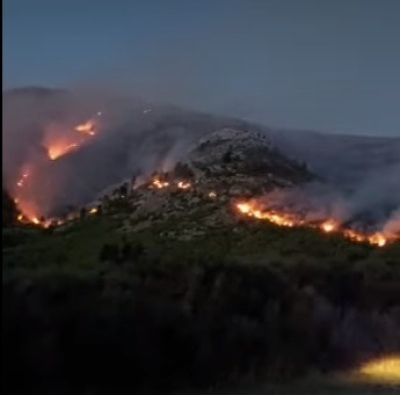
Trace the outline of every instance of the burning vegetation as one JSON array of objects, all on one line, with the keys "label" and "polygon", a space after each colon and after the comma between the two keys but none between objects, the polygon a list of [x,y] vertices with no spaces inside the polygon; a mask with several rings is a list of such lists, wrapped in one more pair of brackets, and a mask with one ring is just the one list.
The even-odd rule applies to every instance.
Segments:
[{"label": "burning vegetation", "polygon": [[[299,227],[305,227],[319,230],[323,233],[330,234],[338,234],[354,242],[365,243],[379,247],[383,247],[389,243],[399,240],[399,234],[385,231],[365,232],[349,227],[345,227],[338,219],[332,218],[326,218],[316,221],[309,221],[306,217],[298,213],[283,209],[269,208],[265,201],[254,199],[240,200],[242,199],[231,199],[229,204],[233,204],[234,210],[238,215],[257,220],[266,221],[278,226],[290,228]],[[120,197],[129,199],[130,190],[140,189],[141,190],[175,190],[190,191],[197,188],[199,182],[194,178],[194,174],[189,171],[189,173],[183,173],[185,177],[175,178],[175,176],[168,173],[153,173],[146,181],[139,184],[134,182]],[[39,219],[37,216],[26,214],[29,210],[27,206],[16,197],[15,202],[21,210],[18,220],[26,223],[28,222],[45,227],[62,225],[69,220],[74,220],[81,217],[81,215],[71,213],[66,219]],[[203,195],[211,199],[216,199],[222,193],[218,193],[214,190],[209,190]],[[26,182],[29,178],[29,174],[25,172],[17,184],[19,188],[23,188]],[[87,209],[88,214],[96,214],[98,211],[98,207]],[[178,174],[182,173],[180,168],[178,164]]]},{"label": "burning vegetation", "polygon": [[265,208],[265,206],[258,203],[257,200],[249,200],[236,203],[235,207],[239,213],[248,217],[271,222],[279,226],[288,227],[302,226],[309,227],[321,230],[324,233],[336,233],[340,234],[354,242],[368,243],[376,246],[383,247],[389,242],[398,240],[400,236],[398,234],[390,233],[383,233],[383,231],[379,231],[371,233],[358,231],[358,230],[343,227],[341,223],[337,220],[328,218],[318,222],[309,222],[304,218],[297,214],[289,212],[281,211]]},{"label": "burning vegetation", "polygon": [[[384,224],[382,229],[372,231],[346,224],[334,215],[324,215],[317,220],[309,218],[309,212],[300,212],[293,209],[282,200],[279,207],[268,201],[268,197],[258,198],[252,198],[248,196],[260,196],[259,192],[240,194],[240,186],[238,185],[236,193],[232,194],[226,190],[226,186],[221,178],[213,185],[205,183],[197,178],[188,166],[178,163],[170,173],[156,172],[145,178],[139,183],[135,181],[124,195],[129,200],[130,191],[135,189],[150,190],[173,190],[192,191],[197,189],[199,184],[204,183],[202,196],[234,207],[234,211],[237,215],[260,221],[266,221],[281,227],[305,227],[319,230],[323,233],[341,235],[353,242],[368,243],[372,245],[382,247],[394,241],[399,240],[400,235],[392,217],[389,226]],[[44,207],[40,207],[39,203],[32,200],[32,189],[35,184],[36,175],[42,171],[41,163],[27,162],[21,168],[21,172],[11,191],[15,203],[19,210],[18,220],[22,223],[30,223],[45,227],[62,225],[70,219],[80,218],[78,214],[71,213],[63,218],[43,218]],[[67,129],[54,126],[49,127],[45,134],[43,144],[47,153],[43,162],[55,161],[85,145],[98,134],[102,112],[98,112],[96,116]],[[290,181],[285,185],[275,185],[275,190],[290,190]],[[224,153],[222,164],[231,165],[233,160],[227,160]],[[239,183],[247,178],[244,172],[238,179]],[[89,214],[95,214],[97,210],[90,210]],[[226,200],[221,200],[220,196],[227,196]],[[311,206],[307,211],[314,211]],[[266,174],[271,178],[273,174]]]},{"label": "burning vegetation", "polygon": [[[41,161],[54,161],[59,159],[63,156],[77,150],[81,147],[89,142],[89,140],[95,136],[99,127],[99,118],[102,112],[98,112],[97,116],[73,127],[72,132],[51,124],[46,130],[43,143],[47,156]],[[63,222],[59,219],[44,219],[41,215],[43,207],[38,207],[38,205],[32,201],[32,193],[31,188],[35,182],[35,177],[41,169],[43,162],[33,160],[23,164],[20,175],[11,191],[14,201],[17,206],[19,211],[18,220],[22,223],[30,223],[47,227],[53,224],[59,225]]]}]

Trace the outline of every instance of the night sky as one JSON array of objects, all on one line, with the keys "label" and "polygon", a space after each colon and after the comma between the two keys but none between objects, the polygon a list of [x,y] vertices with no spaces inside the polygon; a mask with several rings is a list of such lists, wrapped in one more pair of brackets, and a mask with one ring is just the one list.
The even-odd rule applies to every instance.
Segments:
[{"label": "night sky", "polygon": [[345,133],[400,136],[400,0],[135,0],[3,0],[3,89],[27,85],[58,87],[84,83],[108,84],[149,99],[177,104],[191,108],[244,117],[275,126]]}]

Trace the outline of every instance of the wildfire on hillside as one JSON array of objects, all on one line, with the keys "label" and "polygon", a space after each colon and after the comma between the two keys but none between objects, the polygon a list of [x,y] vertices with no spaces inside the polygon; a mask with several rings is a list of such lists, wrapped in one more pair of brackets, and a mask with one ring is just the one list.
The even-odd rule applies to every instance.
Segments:
[{"label": "wildfire on hillside", "polygon": [[[48,161],[54,161],[65,155],[74,151],[88,142],[97,133],[98,121],[94,118],[86,121],[73,127],[72,130],[58,125],[48,125],[45,131],[42,144],[46,148]],[[52,223],[59,223],[59,220],[46,221],[39,219],[42,211],[32,201],[29,188],[29,184],[34,183],[36,173],[37,176],[37,165],[34,161],[25,163],[20,174],[11,193],[20,213],[18,220],[24,223],[32,223],[38,225],[48,226]],[[101,116],[102,112],[98,112],[97,117]]]},{"label": "wildfire on hillside", "polygon": [[303,226],[318,229],[325,233],[336,233],[340,234],[354,242],[362,242],[381,247],[385,246],[388,242],[398,240],[400,235],[390,234],[384,234],[383,232],[365,233],[352,229],[342,227],[339,221],[332,219],[328,219],[316,224],[316,223],[307,222],[306,220],[297,214],[265,209],[259,206],[256,200],[252,200],[250,201],[243,201],[236,203],[235,207],[238,213],[250,217],[260,220],[265,220],[279,226],[290,227],[299,227]]},{"label": "wildfire on hillside", "polygon": [[[49,125],[46,131],[43,144],[47,150],[47,153],[50,160],[55,160],[77,149],[88,141],[92,137],[96,135],[96,130],[98,126],[98,121],[94,118],[86,121],[73,127],[72,130],[67,128],[56,125]],[[98,118],[102,112],[98,112]]]},{"label": "wildfire on hillside", "polygon": [[[265,202],[262,203],[256,199],[237,201],[233,204],[237,213],[240,215],[262,221],[267,221],[276,225],[289,228],[298,227],[307,227],[317,229],[326,234],[339,234],[348,239],[354,242],[368,243],[375,246],[382,247],[389,243],[400,239],[400,235],[396,233],[391,233],[384,230],[373,232],[365,232],[344,226],[340,221],[335,218],[325,218],[312,222],[307,219],[306,215],[302,215],[288,209],[279,209],[266,207]],[[32,174],[31,169],[25,168],[20,177],[16,182],[17,190],[14,199],[21,213],[17,220],[26,223],[28,222],[45,227],[52,225],[62,225],[66,220],[55,219],[48,220],[40,219],[37,208],[29,202],[24,192],[30,180]],[[145,188],[158,190],[165,189],[179,189],[185,191],[193,190],[193,181],[178,179],[172,179],[165,173],[157,173],[145,182],[133,185],[133,188]],[[53,160],[70,151],[79,147],[79,143],[73,143],[62,148],[61,144],[58,149],[49,150],[49,160]],[[87,136],[93,135],[87,132],[92,130],[94,123],[88,121],[83,124],[77,126],[74,130],[79,130]],[[215,200],[220,193],[214,190],[206,191],[206,196]],[[98,208],[93,208],[88,211],[89,214],[94,214],[98,212]],[[67,220],[76,219],[77,215],[71,215]]]}]

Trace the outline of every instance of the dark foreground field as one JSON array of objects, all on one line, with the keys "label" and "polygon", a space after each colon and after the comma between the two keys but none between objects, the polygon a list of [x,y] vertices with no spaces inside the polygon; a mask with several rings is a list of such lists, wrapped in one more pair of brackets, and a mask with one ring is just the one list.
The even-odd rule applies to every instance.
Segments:
[{"label": "dark foreground field", "polygon": [[309,394],[318,395],[391,395],[398,394],[400,390],[400,386],[376,384],[350,383],[342,380],[334,379],[318,379],[317,378],[304,380],[295,384],[286,384],[266,385],[255,388],[250,387],[227,390],[211,390],[204,392],[186,392],[181,395],[201,395],[205,394],[210,395],[311,395]]}]

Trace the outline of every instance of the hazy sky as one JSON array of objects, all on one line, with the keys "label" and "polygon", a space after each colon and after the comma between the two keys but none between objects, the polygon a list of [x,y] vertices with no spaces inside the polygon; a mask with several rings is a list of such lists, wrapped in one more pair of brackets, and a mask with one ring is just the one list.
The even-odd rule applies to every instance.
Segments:
[{"label": "hazy sky", "polygon": [[80,82],[103,82],[124,86],[133,93],[194,108],[242,116],[272,125],[328,131],[400,136],[400,0],[135,0],[3,0],[3,83],[6,88],[24,85],[60,86]]}]

